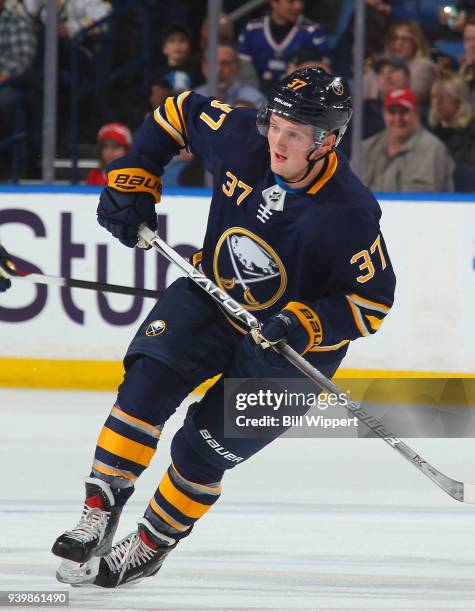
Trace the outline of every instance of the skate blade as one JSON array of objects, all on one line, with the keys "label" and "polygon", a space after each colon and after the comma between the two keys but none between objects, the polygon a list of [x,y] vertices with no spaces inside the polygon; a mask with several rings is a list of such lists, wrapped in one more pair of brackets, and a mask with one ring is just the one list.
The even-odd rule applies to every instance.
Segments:
[{"label": "skate blade", "polygon": [[56,574],[56,578],[59,582],[76,586],[92,584],[97,576],[99,567],[100,559],[99,557],[95,557],[84,563],[78,563],[68,560],[63,560],[58,568]]}]

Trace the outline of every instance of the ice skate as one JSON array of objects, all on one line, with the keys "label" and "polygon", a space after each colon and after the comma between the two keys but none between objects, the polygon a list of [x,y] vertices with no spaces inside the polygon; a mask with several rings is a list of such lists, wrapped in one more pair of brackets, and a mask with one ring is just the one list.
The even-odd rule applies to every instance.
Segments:
[{"label": "ice skate", "polygon": [[[176,545],[176,540],[156,531],[146,518],[142,518],[138,523],[138,529],[114,545],[108,555],[100,559],[99,569],[93,584],[107,588],[113,588],[124,584],[138,581],[146,577],[152,576],[158,572],[165,558]],[[84,582],[88,581],[88,576],[84,577]]]},{"label": "ice skate", "polygon": [[[64,559],[79,564],[83,564],[92,558],[106,555],[110,550],[122,508],[116,507],[112,490],[107,483],[97,478],[86,478],[86,498],[81,518],[75,528],[67,531],[58,537],[52,548],[53,554]],[[58,571],[60,575],[68,573],[67,569],[71,564],[63,562]]]}]

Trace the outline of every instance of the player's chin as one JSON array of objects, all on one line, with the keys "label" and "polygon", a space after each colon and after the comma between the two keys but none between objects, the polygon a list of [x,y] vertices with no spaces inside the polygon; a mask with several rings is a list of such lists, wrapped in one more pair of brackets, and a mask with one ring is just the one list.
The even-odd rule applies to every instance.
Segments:
[{"label": "player's chin", "polygon": [[281,175],[281,174],[285,174],[285,163],[271,161],[271,170],[275,173]]}]

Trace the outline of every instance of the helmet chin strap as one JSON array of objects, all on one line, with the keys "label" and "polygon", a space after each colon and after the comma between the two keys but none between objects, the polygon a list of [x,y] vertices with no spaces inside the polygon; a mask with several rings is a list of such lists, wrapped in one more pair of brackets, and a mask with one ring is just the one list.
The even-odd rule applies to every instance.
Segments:
[{"label": "helmet chin strap", "polygon": [[321,155],[315,159],[311,160],[310,158],[313,153],[319,148],[314,146],[309,152],[306,158],[307,164],[307,168],[303,175],[299,178],[295,180],[290,180],[280,175],[278,175],[284,182],[288,184],[292,184],[300,182],[304,180],[308,177],[317,162],[327,157],[334,148],[333,146],[328,152]]}]

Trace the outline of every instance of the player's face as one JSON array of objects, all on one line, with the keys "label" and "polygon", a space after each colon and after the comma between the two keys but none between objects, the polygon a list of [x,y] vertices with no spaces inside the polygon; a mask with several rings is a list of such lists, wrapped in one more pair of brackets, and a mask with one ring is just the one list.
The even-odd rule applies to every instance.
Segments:
[{"label": "player's face", "polygon": [[271,3],[272,14],[275,20],[280,21],[284,21],[290,23],[295,23],[303,12],[304,6],[304,0],[272,0]]},{"label": "player's face", "polygon": [[464,48],[466,60],[472,63],[475,63],[475,25],[467,25],[464,29],[464,36],[463,34],[464,42]]},{"label": "player's face", "polygon": [[416,132],[420,125],[419,112],[415,109],[410,109],[401,105],[395,105],[384,109],[383,114],[384,119],[390,138],[391,139],[398,142],[405,142]]},{"label": "player's face", "polygon": [[271,159],[271,167],[272,171],[290,180],[292,180],[302,175],[307,166],[307,156],[309,152],[314,146],[313,136],[314,132],[313,127],[306,125],[293,123],[273,113],[270,119],[268,137]]}]

